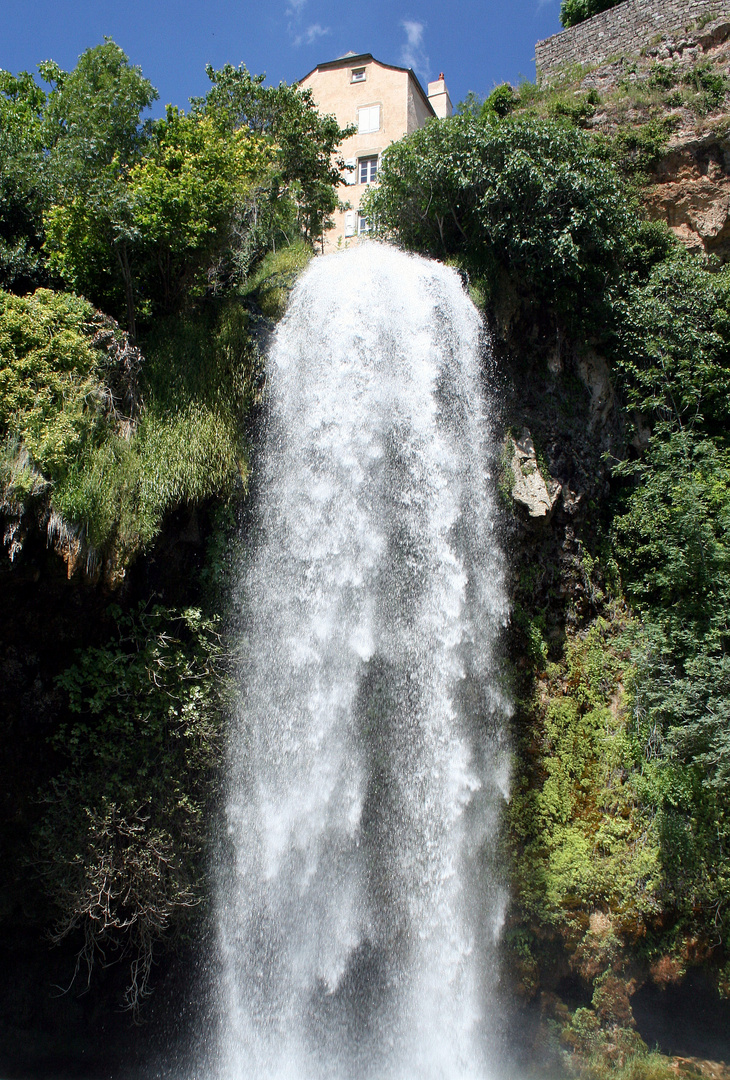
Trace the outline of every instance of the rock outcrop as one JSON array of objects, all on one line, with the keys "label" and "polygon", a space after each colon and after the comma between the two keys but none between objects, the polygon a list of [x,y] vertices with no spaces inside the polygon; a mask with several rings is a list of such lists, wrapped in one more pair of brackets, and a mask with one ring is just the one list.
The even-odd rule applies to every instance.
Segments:
[{"label": "rock outcrop", "polygon": [[518,441],[509,436],[507,454],[510,464],[512,497],[522,517],[527,519],[531,525],[541,524],[549,522],[562,489],[561,484],[551,479],[546,481],[539,468],[534,445],[529,430],[525,429]]}]

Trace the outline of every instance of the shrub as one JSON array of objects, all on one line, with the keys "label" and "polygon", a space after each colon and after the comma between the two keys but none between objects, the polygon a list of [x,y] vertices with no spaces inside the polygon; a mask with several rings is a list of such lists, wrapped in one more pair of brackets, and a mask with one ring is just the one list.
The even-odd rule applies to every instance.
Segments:
[{"label": "shrub", "polygon": [[616,5],[621,0],[562,0],[560,14],[560,19],[563,26],[567,28],[577,24],[595,15]]},{"label": "shrub", "polygon": [[600,142],[566,124],[529,117],[479,120],[468,113],[432,123],[392,145],[384,154],[378,186],[368,194],[366,211],[377,231],[413,249],[441,258],[456,256],[474,275],[487,277],[495,290],[505,275],[510,287],[534,306],[549,307],[558,319],[575,326],[581,322],[600,321],[602,302],[612,281],[619,276],[622,254],[634,225],[635,213],[621,179]]},{"label": "shrub", "polygon": [[211,306],[201,315],[160,324],[145,364],[115,324],[78,297],[42,290],[24,299],[0,293],[0,436],[5,440],[0,466],[4,505],[16,515],[26,512],[35,498],[54,513],[50,522],[70,540],[76,556],[86,553],[89,570],[104,559],[115,575],[157,537],[166,514],[179,505],[228,495],[248,478],[243,420],[259,394],[261,377],[258,355],[248,333],[248,315],[239,301]]},{"label": "shrub", "polygon": [[498,86],[492,91],[483,104],[482,111],[483,115],[491,113],[498,117],[502,118],[509,114],[516,106],[519,102],[519,98],[510,84],[505,83]]},{"label": "shrub", "polygon": [[126,1006],[136,1011],[148,991],[155,945],[203,899],[208,809],[213,796],[221,746],[221,715],[225,694],[223,655],[215,624],[195,609],[140,608],[131,614],[110,610],[117,634],[109,644],[80,652],[77,662],[60,676],[57,683],[67,694],[73,720],[61,727],[53,742],[65,764],[43,796],[47,809],[37,835],[37,860],[58,913],[53,938],[75,940],[89,979],[95,963],[125,959],[129,966]]}]

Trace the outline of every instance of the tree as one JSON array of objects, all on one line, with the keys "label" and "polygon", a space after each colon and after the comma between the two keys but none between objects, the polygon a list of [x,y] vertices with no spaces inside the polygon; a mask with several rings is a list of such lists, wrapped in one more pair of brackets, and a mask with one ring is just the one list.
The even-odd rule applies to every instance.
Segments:
[{"label": "tree", "polygon": [[135,236],[129,210],[125,181],[127,170],[141,157],[149,135],[139,116],[157,98],[157,92],[115,43],[107,38],[104,44],[83,52],[74,71],[66,73],[51,61],[40,65],[41,75],[53,85],[44,114],[45,143],[49,150],[49,170],[53,205],[46,215],[47,241],[51,267],[67,285],[87,294],[94,302],[115,312],[120,285],[125,299],[128,329],[133,340],[136,334],[134,283],[129,250]]},{"label": "tree", "polygon": [[220,719],[225,691],[224,657],[216,625],[197,609],[174,610],[157,607],[124,615],[119,608],[110,609],[117,636],[107,644],[80,652],[77,661],[58,678],[59,687],[67,693],[72,720],[56,734],[55,745],[66,765],[45,793],[46,814],[37,832],[37,851],[57,913],[53,941],[75,940],[89,978],[95,963],[127,959],[129,975],[124,1004],[136,1013],[148,993],[155,946],[203,897],[207,814],[215,789],[216,769],[221,753]]},{"label": "tree", "polygon": [[690,430],[717,436],[727,432],[727,399],[730,388],[730,274],[726,269],[714,273],[703,259],[675,246],[651,271],[645,279],[635,281],[616,306],[616,335],[612,349],[618,382],[630,406],[639,410],[649,423],[657,423],[670,430]]},{"label": "tree", "polygon": [[22,72],[16,77],[0,69],[0,287],[25,292],[41,279],[42,214],[45,196],[44,150],[42,119],[46,95],[28,72]]},{"label": "tree", "polygon": [[[214,272],[217,259],[230,245],[234,220],[240,217],[249,198],[270,181],[275,152],[270,140],[242,128],[230,133],[217,125],[205,114],[186,115],[170,107],[165,122],[156,126],[154,139],[144,160],[133,167],[127,178],[128,203],[132,225],[139,249],[149,254],[146,269],[148,279],[151,271],[157,279],[161,309],[169,313],[185,293],[197,286],[197,291],[205,291],[208,274]],[[155,295],[151,286],[147,295]]]},{"label": "tree", "polygon": [[244,64],[237,68],[229,64],[217,72],[209,65],[206,70],[213,87],[204,98],[193,99],[194,110],[203,112],[231,131],[246,128],[257,134],[270,136],[277,146],[280,186],[273,194],[279,198],[287,195],[295,198],[298,208],[298,226],[310,242],[321,235],[330,216],[337,206],[337,188],[342,182],[344,161],[334,155],[340,143],[355,131],[354,126],[341,129],[335,117],[319,113],[310,90],[303,91],[282,82],[276,87],[263,86],[265,75],[251,76]]},{"label": "tree", "polygon": [[635,211],[602,142],[562,122],[523,117],[499,119],[488,111],[479,118],[468,112],[429,124],[389,147],[384,154],[377,188],[367,194],[365,211],[377,231],[412,248],[439,258],[456,258],[471,272],[487,278],[496,289],[505,279],[510,289],[533,305],[550,306],[560,321],[601,320],[601,306],[619,275],[623,254],[635,224]]},{"label": "tree", "polygon": [[53,85],[44,110],[44,128],[45,144],[49,149],[56,199],[63,198],[102,183],[138,159],[145,146],[147,133],[139,117],[160,96],[137,66],[130,65],[128,56],[109,37],[104,44],[85,50],[73,71],[67,73],[51,60],[38,65],[44,80]]}]

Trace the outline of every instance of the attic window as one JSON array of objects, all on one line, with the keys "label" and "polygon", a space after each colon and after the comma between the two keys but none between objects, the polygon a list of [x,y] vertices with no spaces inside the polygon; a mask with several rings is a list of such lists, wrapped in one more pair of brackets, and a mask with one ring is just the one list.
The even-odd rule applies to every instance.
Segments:
[{"label": "attic window", "polygon": [[352,69],[351,76],[351,82],[354,83],[364,82],[366,79],[366,71],[364,67],[360,68]]}]

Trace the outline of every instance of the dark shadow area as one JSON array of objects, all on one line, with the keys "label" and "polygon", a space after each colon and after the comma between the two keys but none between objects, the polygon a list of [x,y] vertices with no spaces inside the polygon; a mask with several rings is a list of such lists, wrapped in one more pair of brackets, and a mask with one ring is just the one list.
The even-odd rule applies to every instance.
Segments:
[{"label": "dark shadow area", "polygon": [[658,1046],[662,1053],[724,1061],[730,1061],[730,1001],[721,999],[700,972],[690,972],[680,985],[662,989],[648,983],[632,996],[632,1008],[640,1035],[650,1047]]}]

